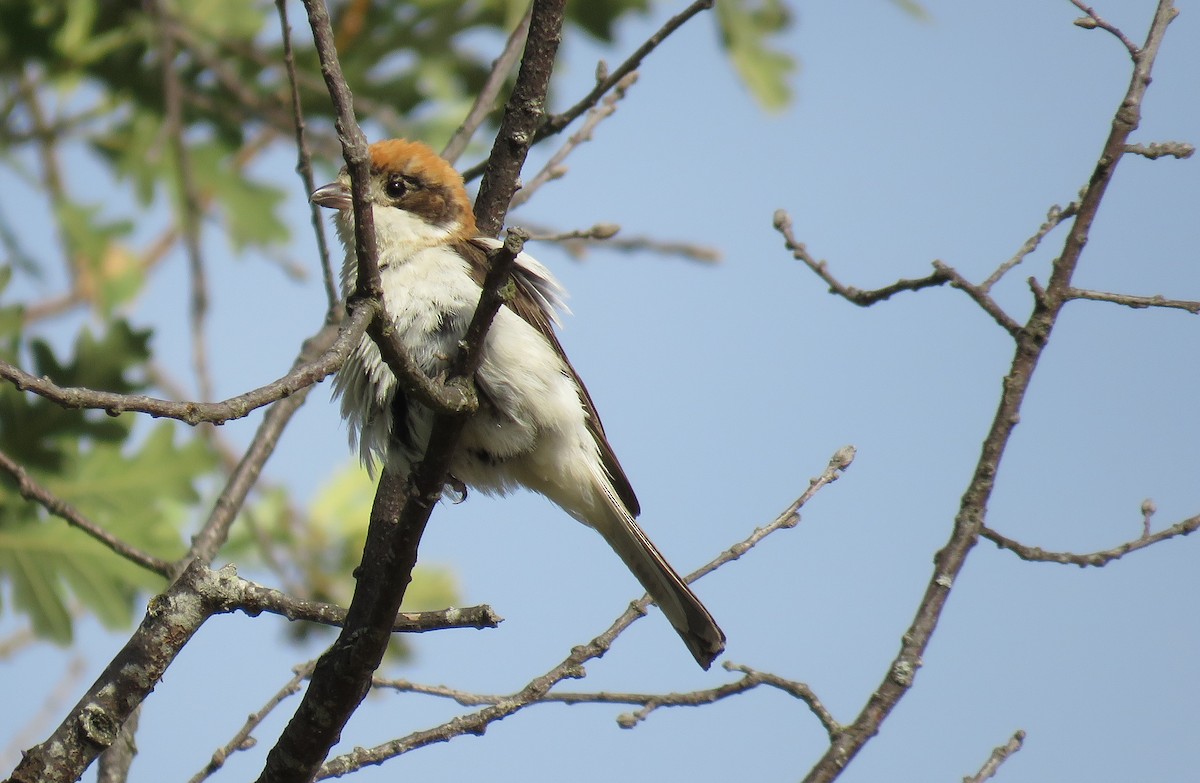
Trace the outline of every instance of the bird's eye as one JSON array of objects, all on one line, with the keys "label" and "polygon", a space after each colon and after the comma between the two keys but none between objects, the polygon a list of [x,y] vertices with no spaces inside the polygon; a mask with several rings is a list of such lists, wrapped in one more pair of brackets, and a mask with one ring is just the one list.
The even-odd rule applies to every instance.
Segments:
[{"label": "bird's eye", "polygon": [[386,196],[392,199],[398,199],[404,196],[410,190],[410,184],[405,177],[391,177],[385,185],[384,189]]}]

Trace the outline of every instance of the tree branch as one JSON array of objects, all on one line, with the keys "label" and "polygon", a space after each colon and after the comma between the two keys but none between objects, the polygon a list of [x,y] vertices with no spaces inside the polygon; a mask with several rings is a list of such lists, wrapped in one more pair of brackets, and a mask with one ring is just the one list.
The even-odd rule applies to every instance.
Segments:
[{"label": "tree branch", "polygon": [[297,364],[283,377],[269,384],[221,402],[210,403],[186,401],[181,402],[158,399],[143,395],[120,394],[77,387],[61,387],[44,377],[40,378],[0,360],[0,378],[9,381],[19,390],[32,392],[68,409],[98,409],[115,416],[125,412],[145,413],[157,418],[170,418],[192,425],[204,422],[219,424],[245,417],[257,409],[296,394],[320,381],[340,368],[353,346],[357,343],[374,312],[371,307],[364,307],[352,315],[340,329],[336,326],[327,326],[311,338],[309,343],[326,346],[318,358]]},{"label": "tree branch", "polygon": [[[433,506],[441,496],[450,460],[467,417],[461,413],[438,413],[424,458],[409,478],[385,469],[377,490],[354,595],[342,634],[319,660],[304,699],[267,758],[259,782],[310,781],[369,687],[370,678],[382,659],[397,610],[416,561],[418,545]],[[495,234],[501,226],[534,132],[542,119],[544,102],[561,35],[564,0],[535,0],[525,50],[515,86],[506,108],[474,209],[481,232]],[[511,231],[503,248],[492,255],[479,304],[452,367],[451,384],[471,388],[471,378],[481,358],[482,339],[503,300],[499,294],[521,249],[521,238]],[[340,129],[355,127],[354,143],[360,140],[337,59],[327,13],[319,0],[305,0],[322,65],[338,113]],[[360,223],[364,190],[354,190],[360,295],[378,298],[380,291],[372,225]],[[361,161],[345,139],[347,164],[357,188],[365,189],[367,168],[365,144]],[[364,251],[372,253],[371,264],[363,263]]]},{"label": "tree branch", "polygon": [[[686,692],[661,693],[601,692],[576,692],[554,691],[543,696],[537,703],[582,704],[619,704],[639,706],[639,711],[618,715],[617,722],[621,728],[633,729],[656,709],[670,707],[696,707],[709,705],[730,697],[743,694],[760,686],[773,687],[806,702],[832,738],[841,728],[807,684],[726,662],[723,667],[728,671],[743,673],[741,679],[712,688]],[[513,696],[507,695],[473,693],[438,685],[426,685],[403,679],[373,678],[372,687],[406,693],[413,693],[450,699],[462,706],[480,706],[501,704]]]},{"label": "tree branch", "polygon": [[467,148],[471,139],[491,111],[510,73],[517,63],[528,36],[532,7],[532,2],[517,25],[507,38],[504,49],[494,62],[482,89],[476,97],[464,120],[454,132],[441,153],[441,157],[453,164]]},{"label": "tree branch", "polygon": [[[587,95],[566,111],[547,117],[536,130],[532,143],[537,143],[560,132],[578,117],[596,105],[603,96],[620,82],[625,76],[638,68],[644,58],[684,24],[702,11],[713,8],[715,0],[696,0],[692,4],[668,21],[636,50],[614,71],[596,85]],[[464,179],[469,181],[481,175],[489,161],[485,161],[462,171]]]},{"label": "tree branch", "polygon": [[1056,205],[1052,206],[1048,211],[1046,220],[1039,228],[1021,247],[1015,255],[1000,265],[979,287],[982,292],[989,293],[991,288],[1009,271],[1022,262],[1037,249],[1046,236],[1061,223],[1075,215],[1079,206],[1078,202],[1071,202],[1064,208],[1060,208]]},{"label": "tree branch", "polygon": [[1083,554],[1047,551],[1040,548],[1022,544],[985,526],[981,529],[980,534],[985,538],[995,543],[999,548],[1009,550],[1023,560],[1034,562],[1043,562],[1074,565],[1081,567],[1102,567],[1130,553],[1178,536],[1186,536],[1200,528],[1200,515],[1184,520],[1156,533],[1147,533],[1138,538],[1109,549]]},{"label": "tree branch", "polygon": [[0,469],[9,474],[16,483],[19,494],[25,499],[39,504],[52,514],[62,519],[72,526],[82,531],[121,557],[147,570],[164,577],[170,577],[172,567],[170,563],[141,550],[117,537],[101,526],[88,519],[70,504],[56,496],[31,478],[23,468],[6,454],[0,451]]},{"label": "tree branch", "polygon": [[964,493],[949,541],[935,556],[935,568],[911,624],[902,637],[900,648],[878,687],[871,694],[857,718],[841,732],[805,778],[806,783],[826,783],[837,778],[870,739],[912,685],[956,579],[982,531],[1000,463],[1017,421],[1034,373],[1061,310],[1093,222],[1131,133],[1140,122],[1140,110],[1152,67],[1167,26],[1176,13],[1170,0],[1160,0],[1144,46],[1137,54],[1129,87],[1115,114],[1112,126],[1088,185],[1081,196],[1079,210],[1058,259],[1053,264],[1050,280],[1018,337],[1011,368],[1004,381],[1001,398],[972,477]]},{"label": "tree branch", "polygon": [[785,210],[780,209],[775,212],[773,222],[776,229],[783,235],[786,246],[796,260],[800,260],[829,285],[831,293],[838,294],[851,303],[863,307],[867,307],[903,291],[916,291],[925,288],[940,286],[950,282],[950,277],[945,272],[935,269],[934,273],[924,278],[914,279],[903,279],[878,289],[865,291],[851,286],[844,285],[829,272],[825,261],[818,261],[809,254],[805,245],[795,238],[790,217]]},{"label": "tree branch", "polygon": [[1118,304],[1136,309],[1155,308],[1181,309],[1193,314],[1200,314],[1200,302],[1184,300],[1166,299],[1160,295],[1148,296],[1142,296],[1094,291],[1070,287],[1065,294],[1066,299],[1091,300]]},{"label": "tree branch", "polygon": [[[301,179],[306,197],[316,189],[312,168],[312,157],[307,141],[306,128],[291,38],[291,28],[288,20],[286,0],[275,0],[280,24],[283,58],[288,81],[297,152],[297,172]],[[322,271],[322,279],[325,288],[330,322],[340,320],[337,316],[341,301],[332,265],[321,207],[309,201],[308,206]]]},{"label": "tree branch", "polygon": [[995,775],[1001,765],[1012,755],[1022,748],[1026,733],[1022,730],[1017,730],[1006,744],[996,747],[992,752],[989,758],[975,775],[964,777],[962,783],[982,783]]},{"label": "tree branch", "polygon": [[[584,663],[603,656],[622,632],[646,614],[651,601],[647,595],[636,601],[603,632],[585,644],[576,646],[566,658],[553,668],[532,680],[521,690],[476,712],[456,717],[445,723],[371,748],[360,748],[330,760],[319,770],[318,779],[342,776],[364,766],[378,764],[388,759],[425,746],[466,734],[481,734],[490,725],[534,704],[540,703],[556,684],[566,679],[577,679],[585,676]],[[770,523],[753,531],[746,539],[730,547],[709,563],[686,577],[686,581],[691,582],[742,556],[772,533],[794,527],[799,521],[799,510],[822,488],[836,481],[854,459],[854,448],[847,445],[834,454],[821,474],[811,479],[807,490]]]}]

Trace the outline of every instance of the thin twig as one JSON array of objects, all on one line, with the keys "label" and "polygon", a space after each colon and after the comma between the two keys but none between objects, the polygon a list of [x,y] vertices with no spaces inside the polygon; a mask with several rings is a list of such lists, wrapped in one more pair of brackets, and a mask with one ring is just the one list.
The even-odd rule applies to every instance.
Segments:
[{"label": "thin twig", "polygon": [[982,532],[1001,461],[1017,424],[1026,394],[1064,303],[1094,221],[1129,138],[1140,122],[1141,106],[1151,75],[1151,71],[1166,29],[1176,13],[1170,0],[1160,0],[1143,49],[1136,56],[1130,83],[1115,112],[1111,128],[1081,199],[1078,213],[1065,240],[1061,255],[1053,263],[1050,279],[1020,333],[1000,399],[970,482],[964,491],[949,540],[934,556],[934,569],[910,625],[901,638],[900,650],[890,663],[879,685],[873,690],[856,719],[840,733],[804,779],[806,783],[829,783],[837,778],[871,738],[911,688],[959,573]]},{"label": "thin twig", "polygon": [[1021,327],[1013,318],[1006,313],[994,299],[979,286],[973,284],[967,280],[956,270],[940,261],[934,260],[933,265],[935,270],[948,278],[951,286],[964,292],[1014,338],[1019,334]]},{"label": "thin twig", "polygon": [[501,53],[494,62],[482,89],[477,95],[465,118],[452,135],[441,153],[441,157],[453,164],[467,148],[474,134],[492,111],[495,103],[509,76],[518,62],[528,34],[532,10],[531,2],[522,17],[508,37]]},{"label": "thin twig", "polygon": [[[312,155],[307,143],[306,124],[303,112],[291,39],[291,30],[287,15],[286,0],[275,0],[280,24],[283,48],[283,55],[290,92],[293,122],[297,151],[297,171],[302,181],[306,198],[316,188],[312,168]],[[311,222],[316,240],[326,294],[329,320],[336,321],[341,300],[333,271],[324,222],[320,207],[310,201],[309,206]]]},{"label": "thin twig", "polygon": [[40,505],[50,513],[62,519],[72,526],[80,530],[118,555],[135,564],[160,576],[169,577],[171,573],[171,564],[124,541],[87,518],[70,504],[55,495],[31,478],[25,470],[5,453],[0,452],[0,468],[16,481],[18,493],[25,499]]},{"label": "thin twig", "polygon": [[1166,299],[1160,295],[1148,296],[1142,296],[1094,291],[1070,287],[1065,294],[1067,299],[1100,301],[1122,305],[1136,309],[1155,308],[1181,309],[1193,314],[1200,314],[1200,301]]},{"label": "thin twig", "polygon": [[247,750],[256,743],[250,735],[274,709],[287,698],[299,692],[304,681],[311,673],[316,661],[310,661],[295,668],[293,677],[257,711],[250,714],[241,729],[223,746],[214,751],[207,765],[189,779],[188,783],[200,783],[222,768],[229,756],[240,750]]},{"label": "thin twig", "polygon": [[1079,206],[1078,202],[1071,202],[1064,209],[1054,205],[1048,211],[1046,219],[1034,234],[1028,238],[1013,256],[1002,264],[982,283],[977,287],[984,293],[990,293],[991,288],[1009,271],[1021,263],[1038,248],[1043,239],[1056,227],[1064,221],[1074,216]]},{"label": "thin twig", "polygon": [[647,252],[663,255],[672,255],[707,264],[715,264],[721,260],[721,252],[715,248],[690,242],[657,239],[652,237],[618,235],[621,227],[613,223],[597,223],[589,228],[557,232],[542,229],[531,234],[530,241],[561,243],[568,255],[576,259],[582,258],[590,248],[600,248],[627,253]]},{"label": "thin twig", "polygon": [[703,11],[710,10],[714,5],[714,0],[697,0],[682,11],[671,18],[624,61],[604,79],[600,80],[586,96],[564,112],[548,117],[537,132],[534,142],[559,132],[585,112],[597,104],[602,96],[619,84],[629,74],[636,70],[644,59],[672,34],[695,16]]},{"label": "thin twig", "polygon": [[[347,610],[340,606],[296,597],[239,577],[236,600],[229,603],[228,611],[240,611],[253,617],[264,612],[284,617],[291,621],[302,621],[340,628],[345,626]],[[488,605],[475,606],[416,612],[397,612],[388,631],[392,633],[424,633],[433,631],[459,629],[483,629],[496,628],[503,619]]]},{"label": "thin twig", "polygon": [[1135,154],[1151,160],[1156,160],[1163,157],[1172,157],[1178,159],[1188,159],[1195,153],[1195,148],[1192,144],[1181,142],[1157,142],[1148,144],[1128,144],[1125,148],[1126,154]]},{"label": "thin twig", "polygon": [[[524,688],[495,704],[491,704],[476,712],[456,717],[438,726],[408,735],[371,748],[360,748],[329,760],[318,772],[318,779],[342,776],[368,765],[373,765],[422,747],[467,734],[480,734],[491,724],[541,701],[555,685],[566,679],[577,679],[585,675],[583,664],[605,654],[623,631],[646,614],[650,601],[649,595],[634,602],[603,632],[585,644],[576,646],[566,658],[548,671],[528,682]],[[685,578],[690,582],[742,556],[772,533],[794,527],[799,523],[799,510],[822,488],[837,480],[854,459],[855,447],[847,446],[835,452],[820,475],[811,479],[807,490],[770,523],[753,531],[747,538],[724,551],[709,563]]]},{"label": "thin twig", "polygon": [[596,126],[616,111],[617,105],[625,96],[628,90],[637,81],[637,72],[633,71],[617,84],[614,90],[604,98],[600,105],[588,111],[585,120],[577,131],[569,136],[565,143],[553,154],[540,171],[515,194],[510,205],[510,209],[515,209],[525,203],[546,183],[564,176],[566,172],[565,160],[579,145],[591,140]]},{"label": "thin twig", "polygon": [[0,378],[9,381],[19,390],[32,392],[65,408],[102,410],[111,415],[127,412],[142,412],[152,416],[175,419],[192,425],[202,422],[218,424],[247,416],[257,409],[293,395],[323,379],[340,368],[349,352],[357,343],[374,312],[370,307],[362,307],[340,328],[327,325],[313,340],[328,346],[317,358],[296,366],[287,374],[274,382],[221,402],[209,403],[168,401],[143,395],[128,395],[76,387],[59,387],[47,378],[40,378],[0,360]]},{"label": "thin twig", "polygon": [[[993,542],[1000,548],[1009,550],[1025,561],[1053,563],[1083,567],[1102,567],[1130,553],[1178,536],[1186,536],[1200,529],[1200,514],[1182,521],[1155,533],[1145,533],[1138,538],[1108,549],[1084,554],[1047,551],[1037,547],[1022,544],[997,532],[986,526],[981,529],[981,536]],[[1144,513],[1145,520],[1144,524],[1148,524],[1149,514]]]},{"label": "thin twig", "polygon": [[[648,718],[652,712],[660,708],[705,706],[733,696],[743,694],[760,686],[772,687],[785,692],[806,703],[818,718],[831,737],[841,729],[808,685],[727,661],[723,667],[728,671],[742,673],[741,679],[712,688],[674,693],[590,692],[551,691],[539,700],[539,704],[555,703],[572,705],[581,704],[619,704],[639,706],[640,710],[619,715],[616,722],[623,728],[630,729]],[[463,707],[495,705],[512,698],[511,694],[479,694],[446,687],[416,683],[405,679],[390,679],[376,677],[371,687],[451,699]]]},{"label": "thin twig", "polygon": [[773,221],[774,225],[784,238],[786,246],[796,260],[800,260],[829,285],[830,292],[841,296],[849,302],[862,307],[870,306],[903,291],[916,291],[926,288],[940,286],[950,282],[950,276],[937,269],[927,277],[915,279],[901,279],[889,285],[873,290],[864,290],[842,284],[828,270],[826,261],[817,261],[808,251],[805,245],[795,238],[790,217],[784,209],[775,211]]},{"label": "thin twig", "polygon": [[996,747],[992,752],[989,758],[975,775],[963,777],[963,783],[982,783],[995,775],[1001,765],[1011,756],[1022,748],[1026,734],[1024,730],[1017,730],[1006,744]]},{"label": "thin twig", "polygon": [[[598,103],[601,98],[627,75],[639,67],[644,58],[684,24],[699,13],[713,7],[715,0],[696,0],[691,5],[670,19],[655,33],[651,36],[620,65],[579,101],[564,112],[545,118],[532,138],[534,144],[560,132],[578,117]],[[482,175],[486,161],[461,171],[464,179],[469,181]]]},{"label": "thin twig", "polygon": [[1087,29],[1102,29],[1116,37],[1127,50],[1131,57],[1136,62],[1142,51],[1118,28],[1100,17],[1093,9],[1080,0],[1071,0],[1069,1],[1087,15],[1075,21],[1076,26]]}]

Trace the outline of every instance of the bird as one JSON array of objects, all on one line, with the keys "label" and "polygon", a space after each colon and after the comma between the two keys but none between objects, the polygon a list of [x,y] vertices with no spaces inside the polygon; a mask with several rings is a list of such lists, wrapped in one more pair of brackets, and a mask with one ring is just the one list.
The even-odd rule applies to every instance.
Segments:
[{"label": "bird", "polygon": [[[474,379],[480,406],[466,423],[450,466],[449,487],[465,486],[489,495],[503,495],[522,486],[546,497],[572,517],[597,531],[652,597],[699,665],[706,670],[723,650],[726,637],[704,605],[636,523],[640,504],[609,442],[590,395],[563,350],[555,331],[565,307],[565,290],[545,266],[522,251],[513,265],[513,293],[498,311],[484,341],[481,363]],[[461,174],[423,142],[395,138],[370,144],[369,200],[374,222],[384,310],[394,333],[420,369],[431,378],[444,377],[478,303],[490,252],[502,244],[496,239],[480,235]],[[422,457],[431,433],[434,412],[404,391],[370,338],[364,335],[334,378],[334,392],[364,464],[407,474]],[[336,180],[315,190],[309,199],[317,205],[337,210],[333,220],[347,253],[340,280],[347,296],[355,290],[357,271],[350,179],[344,167]]]}]

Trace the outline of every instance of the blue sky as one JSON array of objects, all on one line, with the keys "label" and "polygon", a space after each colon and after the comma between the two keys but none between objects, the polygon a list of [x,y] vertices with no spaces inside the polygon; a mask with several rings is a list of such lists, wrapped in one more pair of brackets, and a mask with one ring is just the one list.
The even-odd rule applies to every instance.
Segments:
[{"label": "blue sky", "polygon": [[[615,221],[625,233],[711,244],[724,254],[720,266],[596,250],[579,264],[549,245],[530,248],[572,291],[562,342],[587,383],[643,506],[643,525],[679,570],[690,570],[775,517],[845,443],[859,448],[853,468],[809,505],[798,528],[778,535],[697,586],[730,639],[726,659],[809,683],[838,719],[849,723],[884,674],[930,575],[932,553],[945,542],[1011,358],[1011,340],[962,293],[947,288],[903,295],[864,311],[837,298],[786,252],[770,221],[775,208],[790,211],[797,236],[846,283],[867,288],[926,274],[938,258],[977,282],[1014,253],[1054,204],[1066,204],[1087,180],[1128,79],[1128,57],[1113,37],[1071,25],[1078,13],[1068,2],[930,3],[925,24],[874,1],[803,3],[785,45],[801,62],[793,106],[776,117],[762,114],[719,56],[712,19],[698,18],[653,54],[621,107],[569,161],[570,173],[509,218],[568,229]],[[1173,540],[1099,570],[1026,563],[983,543],[970,556],[912,691],[842,781],[961,780],[1019,727],[1030,735],[999,780],[1189,780],[1200,760],[1193,738],[1200,640],[1193,602],[1200,581],[1194,539]],[[1068,307],[1046,352],[1000,475],[988,524],[1028,544],[1083,553],[1137,537],[1143,498],[1156,500],[1158,528],[1200,512],[1197,323],[1188,313],[1079,302]],[[507,620],[498,631],[425,634],[405,678],[488,692],[514,691],[612,622],[638,589],[599,538],[538,497],[521,495],[497,501],[478,496],[435,512],[421,558],[454,567],[467,603],[490,602]],[[662,710],[631,732],[616,727],[617,707],[544,705],[495,724],[486,735],[424,750],[359,774],[358,779],[643,780],[798,780],[822,753],[825,734],[802,705],[766,689],[697,710]],[[214,618],[187,648],[145,707],[135,780],[185,780],[312,652],[283,645],[280,619]],[[1200,299],[1197,162],[1123,160],[1079,268],[1080,287]],[[214,314],[209,336],[219,396],[231,395],[279,376],[323,314],[320,282],[292,283],[270,264],[220,259],[220,237],[206,237],[213,261]],[[661,691],[714,687],[733,675],[700,671],[656,612],[620,639],[578,688]],[[1200,19],[1186,6],[1164,44],[1136,141],[1199,140]],[[267,471],[303,497],[351,457],[325,387],[304,408]],[[453,706],[417,696],[375,695],[346,729],[347,746],[373,744],[454,715]],[[187,378],[184,270],[182,260],[161,274],[135,311]],[[5,664],[4,691],[24,702],[65,666],[67,652],[36,647]],[[995,292],[1019,321],[1029,308],[1028,275],[1042,280],[1065,235],[1059,230]],[[572,40],[555,90],[560,109],[589,88],[596,58],[621,56]],[[255,775],[293,700],[258,734],[259,748],[230,759],[226,780]],[[1146,1],[1096,8],[1139,41],[1154,9]],[[84,626],[90,682],[125,639]],[[293,225],[308,222],[289,153],[263,161],[293,192]],[[618,53],[632,49],[674,9],[623,26]],[[292,257],[315,259],[311,238],[298,229]],[[236,443],[249,441],[256,418],[224,428]],[[527,175],[554,150],[553,142],[535,151]],[[18,728],[0,715],[0,746]]]}]

